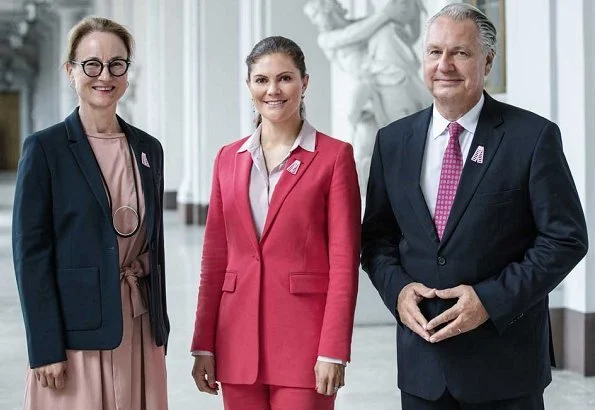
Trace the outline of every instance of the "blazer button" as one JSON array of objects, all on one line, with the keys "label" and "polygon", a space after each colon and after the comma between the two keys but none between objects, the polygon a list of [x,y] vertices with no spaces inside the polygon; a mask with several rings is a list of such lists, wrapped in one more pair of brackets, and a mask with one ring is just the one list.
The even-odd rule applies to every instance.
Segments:
[{"label": "blazer button", "polygon": [[439,256],[437,260],[438,265],[442,266],[446,265],[446,258],[445,258],[441,256]]}]

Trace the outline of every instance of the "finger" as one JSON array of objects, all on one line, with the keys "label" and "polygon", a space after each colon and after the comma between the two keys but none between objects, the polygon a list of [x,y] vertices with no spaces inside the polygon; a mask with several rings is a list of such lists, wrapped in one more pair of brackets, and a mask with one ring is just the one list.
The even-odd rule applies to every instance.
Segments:
[{"label": "finger", "polygon": [[208,369],[207,372],[207,380],[210,388],[213,389],[216,387],[216,380],[215,376],[214,369]]},{"label": "finger", "polygon": [[46,377],[48,388],[53,389],[55,389],[55,378],[53,374],[47,374]]},{"label": "finger", "polygon": [[210,386],[211,382],[206,378],[204,376],[199,379],[201,384],[202,389],[201,391],[211,394],[216,395],[217,393],[216,384],[214,388]]},{"label": "finger", "polygon": [[464,333],[463,329],[461,328],[461,324],[459,320],[451,322],[446,326],[431,336],[430,341],[431,343],[435,343],[440,342],[449,338],[457,336],[460,334]]},{"label": "finger", "polygon": [[425,287],[427,286],[420,284],[415,288],[414,289],[416,293],[424,298],[432,298],[436,297],[436,290],[437,289]]},{"label": "finger", "polygon": [[206,372],[204,369],[197,369],[196,372],[193,372],[193,377],[197,386],[199,390],[199,391],[204,392],[208,386],[205,378]]},{"label": "finger", "polygon": [[63,389],[65,386],[65,372],[61,372],[60,374],[55,377],[55,388],[59,390]]},{"label": "finger", "polygon": [[458,298],[463,295],[463,287],[461,286],[457,286],[457,287],[439,290],[436,290],[436,296],[442,299],[449,299]]},{"label": "finger", "polygon": [[325,394],[328,396],[332,396],[334,393],[335,395],[335,388],[336,384],[335,383],[334,378],[329,378],[326,384],[326,389]]},{"label": "finger", "polygon": [[326,394],[327,388],[327,382],[325,378],[321,378],[317,383],[317,393],[322,394]]},{"label": "finger", "polygon": [[43,373],[39,373],[41,386],[45,388],[48,387],[48,382],[45,374]]},{"label": "finger", "polygon": [[440,325],[446,323],[450,322],[458,318],[460,310],[456,303],[454,306],[448,309],[428,322],[426,326],[426,330],[430,330],[434,329]]},{"label": "finger", "polygon": [[38,371],[34,371],[34,373],[35,377],[38,382],[40,381],[40,375]]},{"label": "finger", "polygon": [[198,377],[196,381],[199,391],[207,393],[213,394],[213,392],[208,383],[204,375]]},{"label": "finger", "polygon": [[416,333],[425,340],[429,340],[430,334],[426,328],[427,324],[427,320],[423,315],[417,305],[411,308],[410,318],[412,323],[410,329]]}]

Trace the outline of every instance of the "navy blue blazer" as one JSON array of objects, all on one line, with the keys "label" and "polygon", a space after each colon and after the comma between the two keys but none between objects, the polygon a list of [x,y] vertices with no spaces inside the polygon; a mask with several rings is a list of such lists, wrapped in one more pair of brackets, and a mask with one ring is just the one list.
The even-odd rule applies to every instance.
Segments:
[{"label": "navy blue blazer", "polygon": [[[90,350],[113,349],[120,344],[122,336],[122,318],[117,237],[114,231],[107,197],[93,153],[82,126],[77,109],[65,121],[31,135],[24,142],[22,157],[19,162],[13,213],[13,256],[17,282],[25,324],[30,366],[35,367],[66,360],[65,349]],[[159,140],[117,118],[133,149],[140,173],[146,205],[147,234],[150,257],[150,274],[144,279],[148,286],[151,331],[158,346],[166,344],[169,332],[169,323],[166,310],[162,205],[163,201],[163,152]],[[150,167],[141,164],[141,153],[147,156]]]},{"label": "navy blue blazer", "polygon": [[[540,393],[551,380],[551,366],[554,362],[549,323],[548,295],[583,257],[587,250],[587,232],[584,216],[571,174],[563,153],[560,132],[555,124],[530,112],[497,101],[485,94],[485,101],[442,241],[438,237],[420,186],[420,176],[428,128],[432,113],[431,107],[379,130],[372,158],[362,236],[362,265],[388,308],[398,320],[396,305],[398,294],[407,283],[419,282],[431,288],[443,289],[465,284],[473,287],[490,316],[489,320],[474,330],[435,344],[430,344],[398,322],[397,337],[398,384],[403,391],[430,400],[437,400],[447,388],[456,399],[469,402],[500,400]],[[456,301],[429,299],[421,302],[420,308],[428,321],[452,306]],[[484,148],[483,163],[473,162],[470,158],[480,145]]]}]

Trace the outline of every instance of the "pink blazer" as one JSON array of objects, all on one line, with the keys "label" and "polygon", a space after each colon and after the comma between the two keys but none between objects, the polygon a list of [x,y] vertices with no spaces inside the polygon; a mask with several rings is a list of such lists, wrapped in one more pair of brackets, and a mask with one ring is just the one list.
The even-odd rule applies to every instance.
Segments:
[{"label": "pink blazer", "polygon": [[192,349],[215,352],[217,380],[226,383],[251,384],[257,381],[267,384],[311,388],[315,387],[314,367],[318,355],[349,361],[357,289],[360,243],[360,198],[352,146],[317,132],[315,152],[310,152],[297,147],[286,163],[291,164],[297,159],[301,164],[296,174],[284,171],[274,191],[261,239],[257,239],[249,202],[249,184],[252,160],[249,152],[236,152],[246,139],[222,147],[215,161],[212,188],[204,240],[201,277]]}]

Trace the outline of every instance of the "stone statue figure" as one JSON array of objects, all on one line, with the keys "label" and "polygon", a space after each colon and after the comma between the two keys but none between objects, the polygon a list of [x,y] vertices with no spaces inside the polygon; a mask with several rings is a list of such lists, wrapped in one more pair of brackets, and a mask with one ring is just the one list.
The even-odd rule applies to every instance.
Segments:
[{"label": "stone statue figure", "polygon": [[420,110],[431,104],[431,97],[423,83],[420,76],[420,63],[413,48],[421,33],[421,15],[425,10],[420,0],[371,0],[375,8],[374,13],[364,18],[355,20],[346,18],[346,11],[337,0],[309,0],[304,8],[304,12],[319,30],[318,43],[330,61],[349,75],[355,85],[351,98],[348,118],[352,129],[352,140],[362,196],[364,200],[375,136],[378,129],[396,120]]}]

